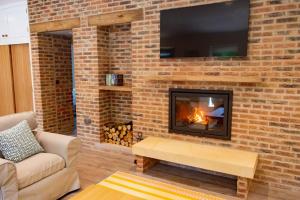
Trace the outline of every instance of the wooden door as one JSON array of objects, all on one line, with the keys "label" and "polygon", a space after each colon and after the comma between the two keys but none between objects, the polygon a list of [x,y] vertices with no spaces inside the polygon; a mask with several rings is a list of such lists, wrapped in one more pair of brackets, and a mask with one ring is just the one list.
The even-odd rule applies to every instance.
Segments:
[{"label": "wooden door", "polygon": [[16,45],[11,45],[11,54],[12,62],[13,76],[14,88],[15,104],[16,112],[20,112],[31,111],[33,110],[32,91],[32,85],[31,72],[29,54],[29,45],[27,44],[18,44]]},{"label": "wooden door", "polygon": [[0,116],[10,114],[15,112],[14,94],[13,83],[13,79],[11,63],[10,48],[8,45],[0,45]]}]

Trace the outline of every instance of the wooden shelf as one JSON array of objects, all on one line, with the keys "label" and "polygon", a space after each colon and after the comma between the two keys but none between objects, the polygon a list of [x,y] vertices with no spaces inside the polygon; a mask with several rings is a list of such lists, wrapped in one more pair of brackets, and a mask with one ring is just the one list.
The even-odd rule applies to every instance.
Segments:
[{"label": "wooden shelf", "polygon": [[101,90],[116,91],[122,91],[131,92],[132,90],[132,88],[128,86],[100,86],[99,89]]},{"label": "wooden shelf", "polygon": [[218,82],[245,83],[257,83],[262,82],[262,79],[260,77],[252,76],[244,76],[246,77],[238,76],[206,76],[182,75],[149,75],[145,77],[146,80],[151,81],[189,81],[208,82]]}]

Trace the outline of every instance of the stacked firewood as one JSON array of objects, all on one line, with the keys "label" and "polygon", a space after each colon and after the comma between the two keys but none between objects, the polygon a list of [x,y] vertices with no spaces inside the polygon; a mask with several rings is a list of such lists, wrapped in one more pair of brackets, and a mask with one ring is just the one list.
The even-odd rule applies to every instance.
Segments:
[{"label": "stacked firewood", "polygon": [[132,122],[128,122],[130,123],[120,124],[109,123],[104,125],[104,129],[105,141],[106,143],[122,145],[123,146],[131,147],[132,146],[133,138],[133,131]]}]

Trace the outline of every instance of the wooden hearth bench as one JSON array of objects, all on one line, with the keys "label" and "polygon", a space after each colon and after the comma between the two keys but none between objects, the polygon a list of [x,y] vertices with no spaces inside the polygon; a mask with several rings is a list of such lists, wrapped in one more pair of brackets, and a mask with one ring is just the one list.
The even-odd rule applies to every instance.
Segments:
[{"label": "wooden hearth bench", "polygon": [[258,154],[256,153],[228,148],[194,143],[170,139],[153,137],[147,137],[147,138],[133,145],[132,149],[133,153],[137,158],[137,170],[143,172],[151,167],[160,160],[194,167],[216,172],[232,175],[237,177],[237,196],[246,200],[249,190],[250,184],[250,180],[254,178],[254,176],[258,160]]}]

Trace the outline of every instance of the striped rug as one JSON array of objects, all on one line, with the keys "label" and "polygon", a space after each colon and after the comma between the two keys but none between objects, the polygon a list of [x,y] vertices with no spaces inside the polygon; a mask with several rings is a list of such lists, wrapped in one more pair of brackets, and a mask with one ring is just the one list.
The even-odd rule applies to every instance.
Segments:
[{"label": "striped rug", "polygon": [[128,194],[129,195],[143,199],[156,200],[223,200],[223,199],[215,196],[182,188],[180,187],[156,181],[150,179],[121,172],[116,172],[116,173],[105,179],[99,183],[97,185]]}]

